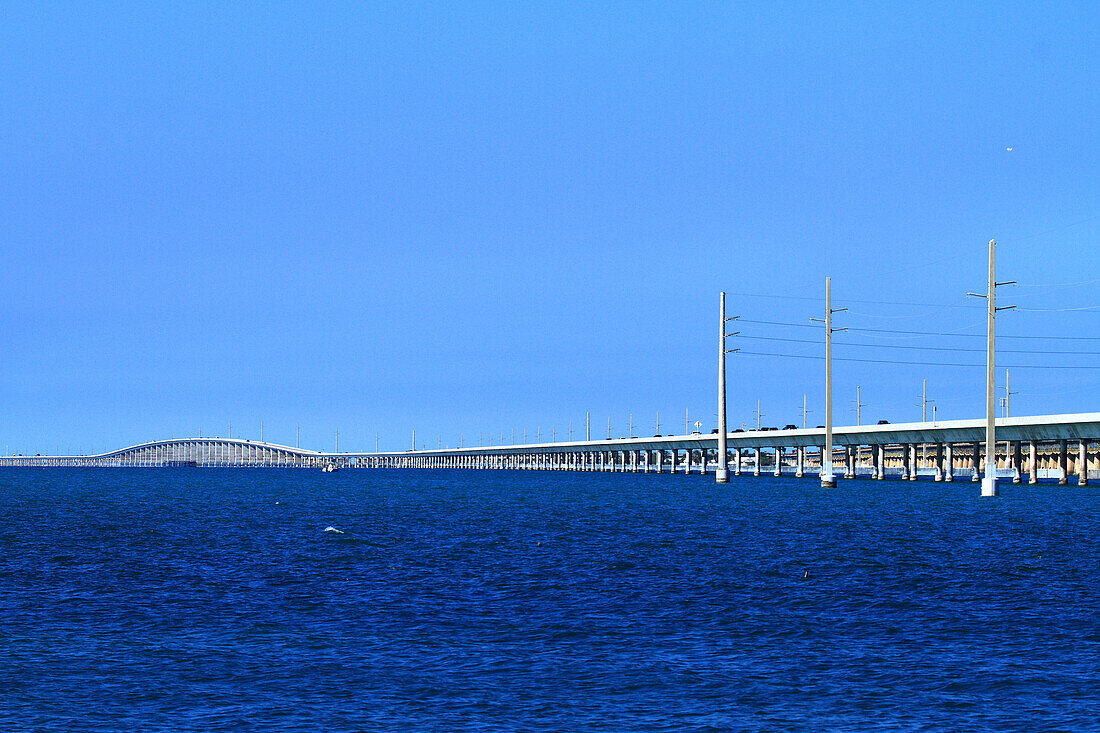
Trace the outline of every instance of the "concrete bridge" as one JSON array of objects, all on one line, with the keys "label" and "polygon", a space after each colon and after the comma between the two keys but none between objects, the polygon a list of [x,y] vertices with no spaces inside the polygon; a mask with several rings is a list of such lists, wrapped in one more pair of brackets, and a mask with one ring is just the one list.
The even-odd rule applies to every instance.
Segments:
[{"label": "concrete bridge", "polygon": [[331,454],[241,439],[193,438],[149,442],[101,454],[78,456],[18,456],[0,457],[0,466],[142,467],[188,466],[211,467],[221,466],[264,467],[318,467],[332,461]]},{"label": "concrete bridge", "polygon": [[[697,434],[451,449],[365,453],[330,453],[237,439],[199,438],[150,442],[99,455],[81,456],[17,456],[0,458],[0,466],[89,466],[122,467],[191,466],[318,468],[329,464],[343,468],[422,468],[608,471],[705,474],[717,466],[718,434]],[[833,427],[833,473],[849,478],[897,478],[913,480],[922,475],[939,481],[978,480],[986,456],[984,419]],[[994,453],[999,478],[1034,482],[1041,478],[1067,483],[1072,475],[1081,486],[1100,475],[1100,413],[1003,418],[996,421],[998,439]],[[787,475],[818,478],[826,454],[824,429],[738,431],[727,434],[727,458],[733,475]]]}]

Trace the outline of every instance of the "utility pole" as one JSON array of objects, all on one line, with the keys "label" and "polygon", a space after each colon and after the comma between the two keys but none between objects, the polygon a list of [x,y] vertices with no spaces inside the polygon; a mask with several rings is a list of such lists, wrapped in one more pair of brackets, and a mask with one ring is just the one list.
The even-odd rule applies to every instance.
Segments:
[{"label": "utility pole", "polygon": [[[826,307],[824,320],[826,340],[826,395],[825,418],[825,443],[822,458],[821,486],[825,488],[836,488],[836,483],[832,463],[833,439],[832,416],[832,333],[847,330],[846,328],[832,329],[832,315],[837,312],[845,311],[847,308],[831,309],[831,278],[826,277]],[[820,318],[811,320],[821,322]]]},{"label": "utility pole", "polygon": [[1015,281],[997,282],[995,274],[995,240],[990,240],[989,245],[987,295],[968,293],[970,297],[981,297],[987,299],[987,368],[986,399],[986,443],[985,474],[981,488],[981,496],[986,497],[997,496],[995,422],[995,323],[997,311],[1015,308],[1014,306],[997,307],[995,302],[996,288],[1002,285],[1015,284]]},{"label": "utility pole", "polygon": [[[296,449],[300,448],[300,423],[296,423],[296,440],[295,447]],[[376,453],[377,451],[377,445],[376,447]]]},{"label": "utility pole", "polygon": [[376,431],[375,442],[375,453],[379,452],[379,436],[377,432]]},{"label": "utility pole", "polygon": [[523,433],[523,442],[526,446],[527,442],[527,430],[528,429],[524,428]]},{"label": "utility pole", "polygon": [[1019,392],[1010,391],[1010,374],[1008,369],[1006,369],[1006,383],[1005,385],[1006,395],[1003,403],[1005,408],[1004,415],[1006,418],[1010,417],[1010,399],[1013,394],[1019,394]]},{"label": "utility pole", "polygon": [[552,442],[556,443],[556,424],[552,424]]},{"label": "utility pole", "polygon": [[338,427],[335,432],[335,448],[334,452],[339,454],[339,434]]},{"label": "utility pole", "polygon": [[660,436],[660,419],[659,410],[656,414],[656,428],[655,433]]},{"label": "utility pole", "polygon": [[[922,389],[921,402],[918,406],[922,406],[922,422],[927,423],[927,408],[929,404],[934,403],[934,400],[927,399],[927,379],[922,379]],[[921,443],[921,466],[927,465],[927,443]]]},{"label": "utility pole", "polygon": [[262,420],[261,422],[260,429],[260,442],[263,443],[264,441],[264,425]]},{"label": "utility pole", "polygon": [[628,420],[628,438],[634,438],[633,419],[632,413],[630,413]]},{"label": "utility pole", "polygon": [[610,440],[611,438],[611,419],[609,415],[607,423],[607,439]]},{"label": "utility pole", "polygon": [[591,441],[590,434],[590,413],[586,411],[586,441]]},{"label": "utility pole", "polygon": [[569,433],[568,432],[569,437],[569,442],[573,442],[573,426],[572,419],[570,419],[569,424],[569,429],[568,427]]},{"label": "utility pole", "polygon": [[412,432],[412,449],[414,452],[416,448],[415,433],[415,429],[413,429]]},{"label": "utility pole", "polygon": [[763,416],[761,412],[761,404],[759,399],[757,402],[756,416],[757,418],[757,431],[760,431],[761,427],[761,417]]},{"label": "utility pole", "polygon": [[857,426],[861,426],[861,410],[864,405],[861,400],[861,387],[857,385],[857,397],[855,401],[855,411],[857,415]]},{"label": "utility pole", "polygon": [[936,401],[927,399],[927,379],[922,379],[922,394],[918,398],[922,401],[916,405],[922,408],[922,422],[927,422],[927,409],[928,405],[932,404]]},{"label": "utility pole", "polygon": [[537,444],[541,444],[541,426],[537,426],[537,430],[536,431],[537,435],[536,442]]},{"label": "utility pole", "polygon": [[733,350],[726,350],[726,339],[733,334],[726,334],[726,323],[738,317],[726,318],[726,294],[723,290],[720,294],[719,352],[718,377],[718,462],[716,470],[716,483],[729,483],[727,455],[728,450],[727,445],[726,384],[726,354]]},{"label": "utility pole", "polygon": [[690,428],[689,409],[685,408],[685,435],[690,435]]},{"label": "utility pole", "polygon": [[807,429],[807,417],[808,413],[807,404],[807,396],[804,392],[803,407],[803,429]]}]

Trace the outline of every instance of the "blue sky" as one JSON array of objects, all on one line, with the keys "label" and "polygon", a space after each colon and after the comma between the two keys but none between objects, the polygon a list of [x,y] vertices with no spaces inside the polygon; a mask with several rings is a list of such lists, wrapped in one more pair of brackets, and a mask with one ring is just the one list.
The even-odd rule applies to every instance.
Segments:
[{"label": "blue sky", "polygon": [[459,442],[581,429],[588,410],[597,434],[624,434],[632,413],[639,433],[683,431],[685,412],[714,426],[717,292],[727,290],[731,314],[795,326],[744,323],[741,349],[776,355],[730,357],[730,422],[751,422],[759,399],[769,425],[800,424],[803,393],[820,423],[824,381],[821,355],[821,332],[803,326],[821,314],[825,275],[832,276],[838,325],[949,336],[853,331],[837,336],[836,357],[931,364],[837,362],[835,421],[855,422],[848,409],[860,385],[866,421],[916,419],[922,378],[943,419],[982,415],[984,378],[983,364],[984,307],[963,294],[985,289],[986,241],[997,238],[1000,279],[1021,281],[998,296],[1022,307],[1000,318],[999,363],[1012,365],[1013,415],[1100,410],[1100,369],[1099,349],[1100,288],[1100,96],[1096,4],[847,4],[787,3],[363,4],[8,4],[1,30],[0,209],[4,345],[0,363],[0,449],[10,452],[94,452],[156,438],[232,433],[291,444],[300,423],[303,447],[357,449],[407,449],[414,428],[421,444]]}]

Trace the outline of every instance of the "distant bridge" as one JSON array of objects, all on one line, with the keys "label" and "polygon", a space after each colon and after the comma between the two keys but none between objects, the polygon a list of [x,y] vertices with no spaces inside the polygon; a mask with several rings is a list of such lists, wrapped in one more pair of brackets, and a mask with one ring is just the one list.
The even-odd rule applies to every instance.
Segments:
[{"label": "distant bridge", "polygon": [[334,455],[273,444],[239,439],[195,438],[148,442],[107,453],[81,456],[20,456],[0,457],[0,466],[166,467],[181,466],[218,467],[225,466],[258,467],[318,467],[332,461]]},{"label": "distant bridge", "polygon": [[[202,438],[148,442],[108,453],[84,456],[0,456],[0,466],[167,467],[175,466],[319,468],[330,464],[342,468],[437,468],[708,473],[717,463],[718,435],[696,434],[467,448],[365,453],[331,453],[238,439]],[[919,474],[941,480],[977,480],[984,453],[985,420],[960,420],[833,428],[833,471],[847,477],[916,479]],[[1100,476],[1100,413],[1005,418],[997,420],[996,458],[1000,477],[1016,479],[1054,478],[1065,484],[1073,474],[1081,485]],[[823,428],[735,432],[727,434],[728,458],[733,474],[818,476],[825,453]]]}]

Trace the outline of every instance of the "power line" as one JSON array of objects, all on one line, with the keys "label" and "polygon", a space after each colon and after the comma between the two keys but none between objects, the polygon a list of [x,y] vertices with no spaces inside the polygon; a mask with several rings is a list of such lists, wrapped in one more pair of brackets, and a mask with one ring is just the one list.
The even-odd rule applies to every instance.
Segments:
[{"label": "power line", "polygon": [[[881,333],[928,336],[949,336],[953,335],[975,337],[981,334],[954,334],[947,332],[938,332],[872,328],[854,327],[849,327],[849,331],[856,331],[872,333]],[[741,323],[750,323],[764,325],[769,325],[817,329],[818,327],[810,324],[747,319],[742,318]],[[968,328],[981,324],[975,323],[963,328]]]},{"label": "power line", "polygon": [[[985,349],[964,347],[914,345],[910,346],[893,344],[865,344],[849,342],[838,342],[833,345],[850,347],[933,351],[952,352],[985,353]],[[1039,353],[1033,350],[1011,349],[998,349],[998,353],[1006,354],[1057,355],[1100,356],[1100,351],[1085,351],[1045,350]],[[745,339],[759,340],[794,343],[821,344],[821,340],[746,335],[742,334]]]},{"label": "power line", "polygon": [[1094,305],[1090,306],[1065,308],[1027,308],[1019,307],[1018,310],[1024,312],[1048,313],[1051,312],[1069,312],[1092,311],[1100,310],[1100,305]]},{"label": "power line", "polygon": [[[965,304],[951,304],[893,301],[850,299],[838,299],[838,304],[849,303],[884,305],[907,306],[942,308],[954,308],[975,309],[981,307]],[[820,297],[782,295],[738,292],[732,292],[728,295],[744,297],[753,297],[773,299],[792,300],[818,302]]]},{"label": "power line", "polygon": [[1025,288],[1071,288],[1100,283],[1100,278],[1088,280],[1073,282],[1034,284],[1020,283],[1016,287]]},{"label": "power line", "polygon": [[[984,338],[984,334],[966,334],[938,331],[940,332],[887,329],[867,328],[854,326],[849,328],[850,332],[900,334],[916,336],[954,336],[975,338],[980,337]],[[1094,341],[1100,341],[1100,336],[1056,336],[1034,335],[999,335],[998,339],[1045,340]],[[817,329],[818,327],[812,324],[747,319],[743,318],[739,322],[755,324]],[[971,324],[968,328],[980,324]]]},{"label": "power line", "polygon": [[[900,365],[986,368],[986,364],[957,363],[945,362],[930,362],[903,360],[891,360],[837,357],[832,357],[836,361]],[[1100,370],[1100,365],[1067,365],[1063,366],[1045,365],[1028,365],[1014,364],[1004,366],[1010,369],[1087,370]],[[817,360],[823,360],[824,356],[812,355],[800,355],[763,352],[739,351],[745,355]]]}]

